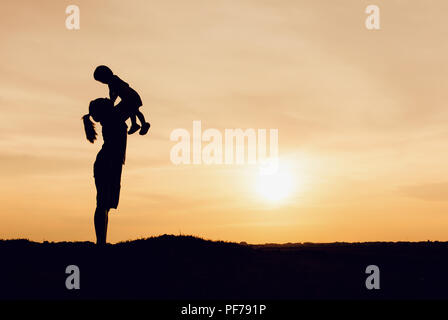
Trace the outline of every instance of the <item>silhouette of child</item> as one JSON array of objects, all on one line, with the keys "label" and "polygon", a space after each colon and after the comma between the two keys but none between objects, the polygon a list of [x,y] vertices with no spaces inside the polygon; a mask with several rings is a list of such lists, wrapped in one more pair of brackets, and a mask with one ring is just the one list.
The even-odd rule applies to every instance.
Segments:
[{"label": "silhouette of child", "polygon": [[[119,104],[121,108],[126,110],[131,120],[131,127],[128,132],[128,134],[132,134],[140,129],[139,135],[145,135],[148,131],[150,127],[149,121],[147,123],[144,116],[139,109],[142,105],[141,99],[137,92],[133,89],[125,82],[115,75],[113,73],[107,66],[101,65],[96,68],[94,72],[94,79],[100,82],[108,85],[109,89],[110,100],[114,103],[118,96],[121,100]],[[141,125],[137,124],[137,116],[140,121]]]}]

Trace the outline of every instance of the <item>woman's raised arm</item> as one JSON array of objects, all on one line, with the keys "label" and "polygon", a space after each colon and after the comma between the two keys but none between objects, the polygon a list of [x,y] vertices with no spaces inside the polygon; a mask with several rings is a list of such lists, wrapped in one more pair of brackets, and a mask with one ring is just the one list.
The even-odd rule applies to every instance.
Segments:
[{"label": "woman's raised arm", "polygon": [[114,108],[114,113],[117,118],[118,121],[126,121],[130,116],[131,115],[127,109],[125,105],[121,100]]}]

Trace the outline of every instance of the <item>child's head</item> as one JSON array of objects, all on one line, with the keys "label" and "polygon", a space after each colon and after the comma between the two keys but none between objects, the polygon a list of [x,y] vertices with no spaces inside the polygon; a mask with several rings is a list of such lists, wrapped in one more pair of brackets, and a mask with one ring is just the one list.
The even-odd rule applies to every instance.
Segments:
[{"label": "child's head", "polygon": [[106,84],[109,83],[109,82],[113,75],[113,73],[111,70],[111,69],[104,65],[101,65],[97,67],[94,72],[94,79],[101,82]]}]

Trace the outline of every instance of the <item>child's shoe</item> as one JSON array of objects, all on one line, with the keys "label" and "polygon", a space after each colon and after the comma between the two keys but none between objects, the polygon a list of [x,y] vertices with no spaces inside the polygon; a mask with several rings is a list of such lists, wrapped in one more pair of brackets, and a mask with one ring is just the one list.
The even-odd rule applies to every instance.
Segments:
[{"label": "child's shoe", "polygon": [[134,133],[140,129],[141,128],[140,125],[136,124],[132,124],[130,130],[129,128],[128,134],[130,135]]},{"label": "child's shoe", "polygon": [[140,135],[144,135],[147,134],[148,131],[150,127],[150,123],[149,122],[145,122],[144,125],[143,123],[139,133]]}]

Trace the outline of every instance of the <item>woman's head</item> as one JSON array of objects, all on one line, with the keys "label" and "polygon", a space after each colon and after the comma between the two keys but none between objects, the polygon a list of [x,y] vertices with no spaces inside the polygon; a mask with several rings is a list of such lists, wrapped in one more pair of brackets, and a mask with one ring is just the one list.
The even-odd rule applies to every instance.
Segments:
[{"label": "woman's head", "polygon": [[94,79],[101,82],[106,84],[109,83],[113,75],[113,73],[111,70],[111,69],[104,65],[101,65],[97,67],[94,72]]},{"label": "woman's head", "polygon": [[90,119],[90,116],[96,122],[100,122],[104,120],[113,109],[113,104],[111,100],[106,98],[99,98],[90,102],[89,107],[89,113],[83,116],[83,122],[87,140],[93,143],[96,139],[97,135],[94,124]]},{"label": "woman's head", "polygon": [[112,110],[113,109],[113,105],[111,100],[106,98],[99,98],[90,102],[89,107],[89,113],[96,122],[99,122],[103,120]]}]

